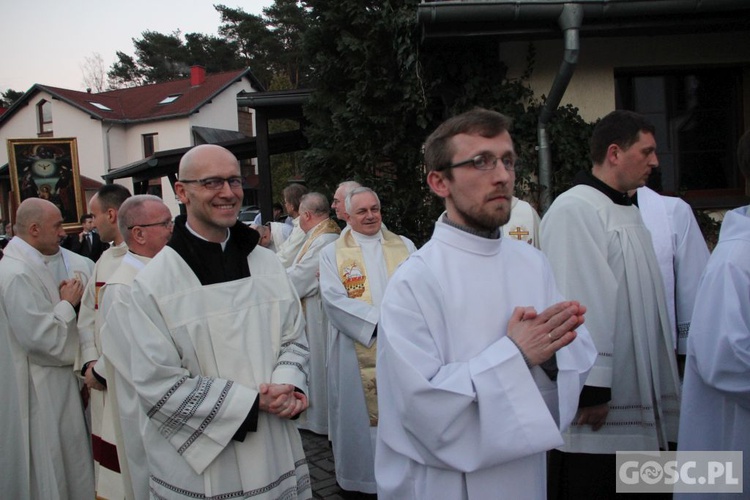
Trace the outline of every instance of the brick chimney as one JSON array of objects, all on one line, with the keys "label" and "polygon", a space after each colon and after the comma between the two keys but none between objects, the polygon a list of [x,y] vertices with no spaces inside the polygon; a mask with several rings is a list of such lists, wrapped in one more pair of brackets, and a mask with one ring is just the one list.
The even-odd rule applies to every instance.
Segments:
[{"label": "brick chimney", "polygon": [[204,67],[199,65],[192,65],[191,68],[191,86],[198,86],[204,83],[205,81],[206,72]]}]

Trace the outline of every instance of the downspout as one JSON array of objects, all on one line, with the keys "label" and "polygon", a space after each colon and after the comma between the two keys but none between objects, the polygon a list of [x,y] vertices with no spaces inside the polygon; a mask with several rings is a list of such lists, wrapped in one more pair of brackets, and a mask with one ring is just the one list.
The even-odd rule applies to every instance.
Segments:
[{"label": "downspout", "polygon": [[537,128],[540,195],[540,211],[545,213],[551,203],[551,155],[548,135],[546,127],[560,103],[574,72],[578,60],[579,48],[579,31],[583,18],[583,8],[580,4],[566,3],[558,19],[558,23],[563,31],[565,47],[563,59],[548,96],[540,113]]}]

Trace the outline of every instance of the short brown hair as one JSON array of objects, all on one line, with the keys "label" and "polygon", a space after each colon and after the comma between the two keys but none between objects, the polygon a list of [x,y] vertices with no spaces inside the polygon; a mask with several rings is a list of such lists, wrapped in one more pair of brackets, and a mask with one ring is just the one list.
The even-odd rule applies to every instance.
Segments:
[{"label": "short brown hair", "polygon": [[285,187],[282,192],[285,201],[292,205],[294,211],[299,211],[299,206],[302,196],[308,192],[308,189],[303,185],[298,183],[294,183]]},{"label": "short brown hair", "polygon": [[615,144],[625,150],[638,141],[640,132],[648,132],[655,136],[655,127],[643,116],[635,112],[624,110],[617,110],[608,114],[595,125],[590,142],[590,158],[593,163],[599,165],[605,161],[608,149],[611,144]]},{"label": "short brown hair", "polygon": [[[505,131],[509,131],[513,121],[508,117],[498,112],[480,108],[476,108],[470,111],[455,116],[442,123],[426,140],[424,146],[424,162],[429,170],[438,170],[451,164],[454,152],[450,140],[454,136],[461,134],[479,135],[486,138],[496,137]],[[451,170],[446,170],[446,176],[451,177]]]}]

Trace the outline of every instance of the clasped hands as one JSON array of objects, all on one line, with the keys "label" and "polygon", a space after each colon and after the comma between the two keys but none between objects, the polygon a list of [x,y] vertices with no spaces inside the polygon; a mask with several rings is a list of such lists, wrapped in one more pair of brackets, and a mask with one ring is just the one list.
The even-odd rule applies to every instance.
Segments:
[{"label": "clasped hands", "polygon": [[308,400],[305,394],[300,392],[296,392],[294,386],[289,384],[262,383],[259,389],[259,409],[268,413],[274,414],[280,418],[291,419],[308,408]]},{"label": "clasped hands", "polygon": [[575,330],[584,323],[584,315],[587,309],[576,301],[564,301],[553,305],[538,314],[534,308],[529,306],[515,308],[508,323],[507,333],[524,355],[530,366],[536,366],[551,358],[555,352],[569,344],[576,338],[577,334]]},{"label": "clasped hands", "polygon": [[77,278],[70,278],[72,279],[63,280],[58,286],[58,288],[61,300],[67,301],[74,307],[78,306],[81,300],[84,290],[83,282]]}]

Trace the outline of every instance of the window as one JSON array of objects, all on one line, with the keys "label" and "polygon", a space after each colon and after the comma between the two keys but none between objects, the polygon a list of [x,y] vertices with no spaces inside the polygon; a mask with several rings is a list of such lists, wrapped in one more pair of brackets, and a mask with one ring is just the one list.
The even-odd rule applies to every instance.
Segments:
[{"label": "window", "polygon": [[143,144],[143,148],[144,158],[150,157],[156,151],[158,147],[157,140],[158,134],[154,133],[150,134],[142,134]]},{"label": "window", "polygon": [[177,100],[181,95],[182,94],[173,94],[175,95],[170,95],[166,97],[161,101],[157,104],[169,104]]},{"label": "window", "polygon": [[89,101],[91,105],[95,106],[96,107],[101,110],[108,111],[112,111],[112,109],[103,104],[97,102]]},{"label": "window", "polygon": [[40,136],[51,137],[53,132],[52,107],[51,102],[46,100],[41,100],[37,105],[38,129]]},{"label": "window", "polygon": [[652,174],[649,184],[658,190],[671,194],[685,194],[690,198],[740,195],[744,194],[744,183],[736,165],[736,145],[742,130],[742,74],[738,68],[693,68],[643,72],[616,72],[616,105],[618,109],[629,109],[647,116],[655,126],[661,176]]}]

